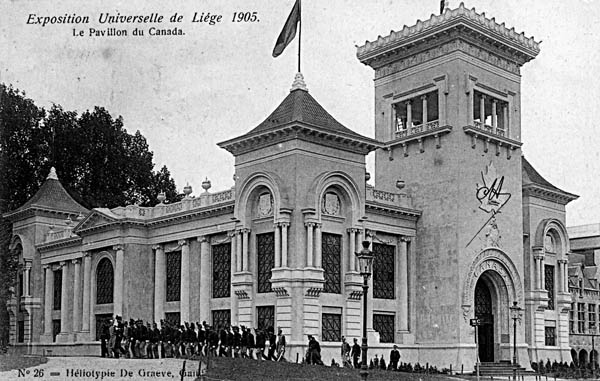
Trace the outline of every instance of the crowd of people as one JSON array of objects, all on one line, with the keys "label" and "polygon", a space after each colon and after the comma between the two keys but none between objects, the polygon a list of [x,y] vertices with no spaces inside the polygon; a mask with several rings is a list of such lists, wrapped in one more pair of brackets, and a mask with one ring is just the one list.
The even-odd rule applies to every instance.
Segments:
[{"label": "crowd of people", "polygon": [[[165,320],[160,320],[160,329],[157,324],[131,319],[127,321],[118,316],[113,319],[105,321],[101,328],[100,336],[102,357],[121,358],[119,357],[148,359],[169,358],[191,358],[195,356],[213,356],[239,358],[248,358],[258,360],[285,361],[286,339],[281,330],[275,335],[273,327],[262,329],[242,326],[212,327],[205,322],[187,323],[177,325]],[[352,348],[343,336],[342,337],[341,355],[343,367],[361,368],[361,348],[356,337]],[[308,334],[308,348],[304,361],[308,364],[323,365],[320,345],[314,336]],[[390,354],[389,369],[397,370],[400,354],[396,345]],[[382,355],[380,360],[376,355],[369,368],[386,366]],[[331,365],[339,365],[333,360]]]},{"label": "crowd of people", "polygon": [[285,360],[286,339],[281,330],[275,335],[273,327],[265,329],[252,329],[244,326],[212,327],[205,322],[195,324],[186,322],[180,326],[164,320],[160,320],[160,329],[156,324],[132,319],[125,322],[119,315],[113,319],[106,321],[102,326],[100,336],[102,357],[147,358],[151,359],[164,358],[190,358],[194,355],[249,358],[261,360],[281,361]]},{"label": "crowd of people", "polygon": [[[361,347],[358,343],[358,341],[355,337],[352,348],[344,336],[342,336],[341,353],[343,367],[350,367],[359,368],[362,366],[361,359]],[[384,369],[397,370],[401,356],[397,346],[395,344],[390,353],[389,366],[385,365],[384,357],[379,358],[377,354],[375,356],[369,363],[369,368],[372,369],[377,368]],[[334,365],[333,361],[331,365]]]}]

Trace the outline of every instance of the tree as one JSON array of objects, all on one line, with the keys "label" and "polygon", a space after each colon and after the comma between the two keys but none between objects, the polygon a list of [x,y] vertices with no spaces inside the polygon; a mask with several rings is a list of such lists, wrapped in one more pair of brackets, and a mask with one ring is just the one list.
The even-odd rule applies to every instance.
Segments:
[{"label": "tree", "polygon": [[175,184],[166,165],[160,171],[154,172],[153,155],[144,136],[138,130],[132,135],[127,132],[121,117],[114,119],[106,109],[98,106],[79,115],[73,111],[66,111],[59,105],[52,106],[48,112],[36,106],[24,93],[0,83],[0,180],[0,272],[0,339],[7,339],[8,323],[6,304],[10,296],[9,287],[14,284],[17,258],[13,258],[8,249],[12,227],[2,218],[3,214],[22,205],[35,194],[50,171],[50,167],[54,166],[62,184],[79,203],[88,208],[101,207],[111,208],[128,204],[155,205],[158,192],[165,192],[169,201],[174,202],[180,200]]}]

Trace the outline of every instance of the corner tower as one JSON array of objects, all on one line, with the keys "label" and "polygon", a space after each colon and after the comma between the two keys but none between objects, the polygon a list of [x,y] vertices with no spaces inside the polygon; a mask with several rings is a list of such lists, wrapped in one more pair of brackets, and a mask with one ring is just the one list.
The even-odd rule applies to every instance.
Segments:
[{"label": "corner tower", "polygon": [[[434,363],[440,363],[440,358],[450,357],[447,363],[461,362],[465,364],[475,363],[474,331],[468,320],[477,316],[483,323],[479,330],[479,356],[484,363],[511,360],[513,336],[508,307],[515,301],[524,308],[522,188],[520,102],[521,86],[520,67],[540,53],[537,41],[461,5],[431,18],[358,47],[358,60],[375,69],[375,138],[384,143],[385,149],[376,152],[375,177],[377,188],[393,190],[398,180],[403,180],[414,207],[423,211],[417,226],[413,291],[418,290],[419,295],[411,312],[411,322],[417,346],[428,349]],[[516,333],[521,363],[527,364],[525,336],[523,327]]]}]

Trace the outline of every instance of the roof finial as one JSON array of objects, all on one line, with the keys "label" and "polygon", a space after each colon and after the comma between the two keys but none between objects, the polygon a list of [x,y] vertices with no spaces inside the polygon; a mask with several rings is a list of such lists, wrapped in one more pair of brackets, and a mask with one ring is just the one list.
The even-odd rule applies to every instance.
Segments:
[{"label": "roof finial", "polygon": [[48,173],[47,179],[59,180],[58,179],[56,172],[55,167],[51,167],[49,174]]},{"label": "roof finial", "polygon": [[297,89],[303,90],[308,92],[308,89],[305,82],[304,83],[304,78],[301,72],[297,72],[299,73],[296,73],[292,87],[290,91],[299,90]]}]

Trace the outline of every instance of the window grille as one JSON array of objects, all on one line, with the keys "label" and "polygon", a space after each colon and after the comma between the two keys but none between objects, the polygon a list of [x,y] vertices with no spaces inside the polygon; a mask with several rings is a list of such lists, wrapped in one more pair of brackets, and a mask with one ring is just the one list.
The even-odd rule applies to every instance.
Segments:
[{"label": "window grille", "polygon": [[231,243],[224,243],[222,244],[212,246],[213,274],[212,290],[213,298],[219,298],[230,297],[231,279]]},{"label": "window grille", "polygon": [[336,342],[341,341],[341,314],[322,313],[322,341],[332,341]]},{"label": "window grille", "polygon": [[547,309],[551,310],[555,310],[554,295],[554,265],[544,265],[545,275],[545,288],[548,294],[548,305]]},{"label": "window grille", "polygon": [[395,295],[394,274],[395,276],[395,246],[376,243],[373,244],[374,263],[373,264],[373,298],[390,299],[394,299]]},{"label": "window grille", "polygon": [[96,304],[104,304],[113,303],[114,281],[114,273],[113,266],[111,262],[108,258],[103,258],[98,264],[96,274]]},{"label": "window grille", "polygon": [[571,307],[569,311],[569,332],[571,333],[575,333],[575,303],[571,303]]},{"label": "window grille", "polygon": [[167,312],[169,313],[165,313],[165,321],[167,322],[172,326],[179,327],[181,324],[180,313],[178,312]]},{"label": "window grille", "polygon": [[212,326],[217,329],[229,327],[231,324],[231,315],[230,310],[213,310],[212,313]]},{"label": "window grille", "polygon": [[260,234],[256,236],[257,240],[257,257],[258,279],[258,292],[261,293],[271,292],[272,291],[270,279],[271,279],[271,271],[274,266],[274,261],[275,255],[274,251],[275,247],[274,240],[274,233],[270,233]]},{"label": "window grille", "polygon": [[324,275],[325,283],[323,292],[330,293],[334,293],[338,294],[341,293],[341,235],[322,233],[322,264],[324,271]]},{"label": "window grille", "polygon": [[589,304],[588,307],[588,327],[589,333],[596,333],[597,329],[596,324],[596,305],[594,304]]},{"label": "window grille", "polygon": [[62,278],[62,270],[56,270],[58,271],[54,271],[53,298],[53,309],[56,310],[60,310],[61,308],[61,300]]},{"label": "window grille", "polygon": [[274,317],[275,315],[275,311],[274,306],[258,306],[256,310],[257,312],[257,325],[260,330],[267,330],[269,327],[274,329],[275,325],[275,321]]},{"label": "window grille", "polygon": [[554,327],[545,327],[545,345],[548,346],[556,346],[556,328]]},{"label": "window grille", "polygon": [[373,329],[379,333],[381,343],[394,343],[394,337],[395,315],[391,314],[373,314]]},{"label": "window grille", "polygon": [[491,295],[488,287],[484,283],[478,282],[475,292],[475,317],[486,315],[492,315],[492,310]]},{"label": "window grille", "polygon": [[584,333],[585,331],[585,303],[577,303],[577,308],[578,328],[577,333]]},{"label": "window grille", "polygon": [[168,252],[165,254],[166,258],[166,302],[176,301],[180,301],[181,272],[181,251],[175,251],[171,252]]}]

